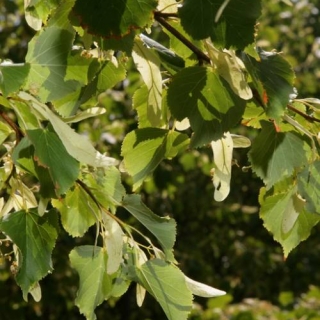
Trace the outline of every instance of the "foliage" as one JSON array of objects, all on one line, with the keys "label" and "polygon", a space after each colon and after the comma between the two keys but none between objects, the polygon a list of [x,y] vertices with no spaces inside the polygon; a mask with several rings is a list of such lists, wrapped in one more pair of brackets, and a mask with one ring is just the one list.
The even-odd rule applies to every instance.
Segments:
[{"label": "foliage", "polygon": [[318,319],[320,315],[319,306],[320,291],[318,287],[311,286],[306,294],[301,295],[297,300],[293,298],[292,292],[288,291],[281,292],[278,298],[279,307],[275,306],[268,302],[255,299],[247,299],[241,303],[232,305],[229,304],[232,299],[229,295],[208,300],[207,309],[203,310],[200,308],[194,309],[190,318],[194,320],[199,319],[218,319],[230,319],[234,320],[247,319],[269,319],[273,320],[298,319]]},{"label": "foliage", "polygon": [[[57,222],[59,216],[64,230],[71,236],[86,239],[86,233],[95,224],[95,237],[91,242],[75,246],[69,256],[72,267],[78,272],[80,281],[76,304],[88,319],[95,319],[94,309],[105,300],[116,299],[128,290],[130,282],[136,283],[138,305],[143,304],[145,289],[156,298],[169,319],[186,319],[192,307],[192,294],[208,297],[220,295],[224,292],[190,280],[178,269],[173,249],[176,238],[176,222],[170,217],[156,215],[143,203],[140,188],[163,162],[188,156],[188,149],[212,147],[213,157],[209,164],[213,178],[215,200],[221,201],[229,195],[233,148],[250,146],[250,139],[229,133],[239,123],[260,130],[248,155],[252,169],[264,182],[259,198],[261,206],[260,214],[265,226],[282,245],[285,256],[303,240],[307,238],[319,219],[317,190],[318,164],[318,99],[297,97],[294,88],[294,72],[282,54],[265,51],[255,45],[254,33],[261,8],[260,1],[206,1],[186,0],[181,5],[173,0],[88,2],[70,0],[59,3],[53,0],[33,2],[26,6],[26,20],[37,32],[29,43],[24,64],[15,64],[5,61],[1,64],[1,138],[2,147],[1,188],[1,228],[4,243],[13,245],[13,251],[4,255],[13,260],[11,268],[26,300],[29,292],[37,301],[41,298],[40,280],[52,269],[51,254],[58,235],[62,233]],[[127,82],[139,123],[128,128],[120,150],[107,157],[108,145],[93,146],[81,132],[81,126],[90,123],[88,119],[108,115],[111,121],[119,111],[108,110],[108,99],[117,99],[114,87]],[[111,142],[117,139],[112,126],[105,140]],[[134,194],[130,194],[128,184],[132,183]],[[127,222],[122,216],[128,214],[132,217]],[[137,80],[137,70],[144,84]],[[141,223],[138,229],[132,218]],[[121,156],[124,161],[118,166]]]}]

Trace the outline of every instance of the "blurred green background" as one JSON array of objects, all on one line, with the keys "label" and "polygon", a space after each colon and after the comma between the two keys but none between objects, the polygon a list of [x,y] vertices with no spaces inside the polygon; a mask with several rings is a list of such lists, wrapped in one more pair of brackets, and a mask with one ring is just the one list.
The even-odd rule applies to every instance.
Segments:
[{"label": "blurred green background", "polygon": [[[236,149],[235,157],[239,166],[234,166],[230,196],[222,204],[213,201],[213,187],[210,179],[211,153],[209,149],[188,152],[173,161],[164,161],[155,172],[154,176],[144,184],[142,191],[145,202],[153,211],[161,215],[169,214],[177,220],[178,232],[175,253],[181,268],[189,277],[226,291],[227,295],[220,298],[210,299],[195,299],[195,307],[189,319],[320,319],[320,247],[318,234],[320,226],[315,227],[309,239],[301,244],[284,260],[281,248],[264,228],[258,214],[258,196],[261,183],[250,171],[244,173],[240,167],[248,165],[247,150]],[[265,0],[263,14],[257,28],[258,45],[264,49],[281,51],[294,67],[297,76],[296,85],[300,97],[320,97],[320,0],[293,1],[291,7],[278,0]],[[73,239],[61,230],[61,235],[54,250],[54,272],[41,281],[42,300],[36,304],[31,297],[28,303],[24,302],[20,291],[9,271],[10,262],[0,258],[0,320],[39,319],[84,319],[73,304],[77,289],[77,274],[69,267],[68,254],[75,245],[93,243],[96,231],[90,230],[84,239]],[[102,98],[101,103],[108,109],[108,115],[80,124],[77,130],[88,133],[98,148],[113,155],[119,154],[120,143],[126,133],[136,127],[136,116],[131,107],[131,98],[134,91],[140,84],[138,74],[133,72],[128,79],[129,85],[121,84]],[[15,62],[24,62],[28,42],[34,33],[26,24],[23,14],[23,1],[0,0],[0,59],[9,59]],[[149,295],[142,307],[138,308],[135,301],[135,287],[131,286],[128,292],[118,301],[109,301],[97,308],[97,319],[157,320],[165,318],[163,311]],[[240,126],[233,131],[254,138],[256,133]],[[130,185],[130,179],[125,176],[125,181]]]}]

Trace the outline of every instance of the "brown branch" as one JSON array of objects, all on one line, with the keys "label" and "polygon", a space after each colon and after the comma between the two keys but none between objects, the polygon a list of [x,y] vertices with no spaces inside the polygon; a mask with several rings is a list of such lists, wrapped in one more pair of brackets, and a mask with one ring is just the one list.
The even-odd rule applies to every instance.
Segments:
[{"label": "brown branch", "polygon": [[155,13],[154,11],[154,16],[155,20],[165,28],[179,40],[185,45],[192,51],[194,52],[200,62],[203,61],[210,63],[210,58],[203,52],[198,48],[184,36],[177,30],[168,23],[163,17],[163,13],[156,11]]},{"label": "brown branch", "polygon": [[89,196],[97,206],[100,210],[101,208],[100,204],[91,191],[85,183],[79,179],[76,180],[76,181],[83,189]]},{"label": "brown branch", "polygon": [[5,122],[15,131],[16,137],[16,144],[18,144],[19,143],[21,139],[24,135],[20,129],[10,118],[7,114],[2,111],[1,110],[0,115]]},{"label": "brown branch", "polygon": [[311,122],[319,122],[320,124],[320,119],[315,118],[304,113],[297,109],[291,105],[290,106],[288,103],[287,108],[290,110],[298,114],[307,120]]},{"label": "brown branch", "polygon": [[158,15],[157,16],[165,18],[178,18],[178,14],[176,13],[167,13],[159,11],[157,11],[154,13]]}]

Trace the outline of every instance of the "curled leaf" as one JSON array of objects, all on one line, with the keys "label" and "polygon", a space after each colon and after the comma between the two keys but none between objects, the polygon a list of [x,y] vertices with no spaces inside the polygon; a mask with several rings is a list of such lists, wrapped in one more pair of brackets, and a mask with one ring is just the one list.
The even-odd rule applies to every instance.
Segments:
[{"label": "curled leaf", "polygon": [[186,276],[185,277],[185,278],[187,286],[191,292],[195,295],[202,297],[206,297],[207,298],[221,296],[226,294],[226,292],[212,287],[202,283],[196,281],[191,279]]},{"label": "curled leaf", "polygon": [[233,142],[230,132],[226,132],[222,138],[216,141],[212,141],[211,143],[214,159],[213,181],[215,189],[214,194],[214,199],[217,201],[223,201],[228,195],[230,191],[231,168],[232,162]]}]

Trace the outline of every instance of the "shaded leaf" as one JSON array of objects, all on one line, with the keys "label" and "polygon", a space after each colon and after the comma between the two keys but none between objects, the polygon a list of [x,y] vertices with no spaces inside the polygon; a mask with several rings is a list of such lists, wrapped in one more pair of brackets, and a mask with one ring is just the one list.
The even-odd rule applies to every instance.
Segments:
[{"label": "shaded leaf", "polygon": [[278,119],[282,116],[290,99],[290,95],[294,93],[293,85],[294,79],[294,73],[292,68],[288,62],[279,54],[274,52],[266,52],[260,49],[258,51],[260,59],[259,61],[247,55],[243,56],[246,67],[252,78],[261,98],[260,100],[266,105],[266,112],[268,116],[273,118]]},{"label": "shaded leaf", "polygon": [[156,215],[147,207],[142,203],[140,195],[126,195],[123,200],[122,206],[127,210],[142,224],[156,237],[164,251],[168,260],[172,260],[173,258],[172,249],[175,241],[176,233],[176,222],[168,217],[160,217]]},{"label": "shaded leaf", "polygon": [[53,270],[51,256],[58,234],[57,229],[58,223],[56,214],[54,212],[50,212],[42,217],[32,210],[27,211],[18,211],[10,214],[3,217],[0,223],[0,229],[8,235],[17,246],[19,249],[19,270],[16,279],[22,290],[24,299],[27,300],[28,292],[33,289],[37,282]]},{"label": "shaded leaf", "polygon": [[210,37],[212,41],[220,48],[230,48],[241,49],[254,42],[255,25],[257,19],[261,13],[261,1],[257,0],[244,0],[230,1],[216,20],[217,15],[225,0],[184,0],[182,5],[179,9],[179,15],[181,19],[181,23],[186,32],[190,34],[194,39],[199,40]]},{"label": "shaded leaf", "polygon": [[244,110],[245,102],[233,93],[226,81],[219,76],[216,71],[211,68],[197,67],[186,68],[174,75],[168,90],[168,105],[174,117],[180,121],[187,117],[194,132],[191,142],[191,147],[198,147],[222,137],[223,133],[228,131],[237,124],[241,117]]},{"label": "shaded leaf", "polygon": [[1,63],[0,66],[0,89],[4,96],[8,96],[12,93],[17,92],[24,84],[27,79],[30,69],[30,65],[28,64],[13,64]]},{"label": "shaded leaf", "polygon": [[68,153],[73,157],[79,161],[96,167],[107,167],[111,165],[114,165],[118,162],[114,159],[106,156],[99,153],[85,137],[77,133],[65,123],[49,109],[46,105],[41,103],[34,98],[30,95],[24,92],[19,92],[19,97],[26,101],[29,101],[34,109],[46,120],[50,121],[55,131],[61,140],[65,147]]},{"label": "shaded leaf", "polygon": [[38,163],[39,166],[43,166],[48,169],[56,190],[57,195],[60,195],[66,192],[73,184],[78,177],[79,173],[79,164],[66,150],[63,144],[55,132],[47,129],[38,129],[36,130],[28,130],[27,133],[35,148],[35,159]]},{"label": "shaded leaf", "polygon": [[81,24],[89,33],[102,36],[105,38],[117,38],[122,37],[129,33],[134,29],[141,29],[147,26],[151,22],[153,10],[155,10],[158,2],[154,0],[111,0],[105,1],[93,0],[89,3],[85,0],[77,0],[73,9],[74,14],[80,19]]},{"label": "shaded leaf", "polygon": [[12,158],[15,164],[38,179],[40,183],[40,193],[42,197],[47,198],[54,198],[57,196],[53,182],[48,169],[44,167],[39,165],[35,160],[35,149],[30,140],[26,135],[20,142],[17,147],[13,150]]},{"label": "shaded leaf", "polygon": [[[67,29],[60,28],[55,25],[42,30],[39,35],[34,37],[29,44],[28,53],[26,57],[26,62],[30,65],[30,70],[27,82],[26,83],[25,88],[34,94],[40,97],[43,102],[59,99],[75,91],[80,85],[79,81],[71,80],[65,80],[68,63],[68,57],[72,46],[75,33],[74,32],[71,27]],[[46,51],[42,49],[46,47]]]}]

